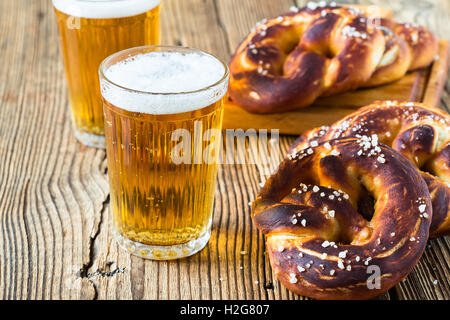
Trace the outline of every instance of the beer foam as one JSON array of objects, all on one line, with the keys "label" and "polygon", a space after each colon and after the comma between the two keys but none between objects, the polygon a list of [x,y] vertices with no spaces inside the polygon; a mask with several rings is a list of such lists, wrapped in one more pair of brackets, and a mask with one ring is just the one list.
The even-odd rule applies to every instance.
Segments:
[{"label": "beer foam", "polygon": [[53,4],[56,9],[68,15],[77,17],[97,19],[118,18],[137,15],[148,11],[160,4],[161,0],[53,0]]},{"label": "beer foam", "polygon": [[[223,64],[211,55],[192,52],[188,53],[172,52],[150,52],[133,56],[108,67],[104,72],[105,77],[113,84],[103,80],[101,84],[102,95],[110,103],[127,111],[154,114],[170,114],[188,112],[203,108],[214,103],[224,96],[228,87],[228,79],[220,80],[224,77],[226,70]],[[136,90],[131,91],[125,89]]]}]

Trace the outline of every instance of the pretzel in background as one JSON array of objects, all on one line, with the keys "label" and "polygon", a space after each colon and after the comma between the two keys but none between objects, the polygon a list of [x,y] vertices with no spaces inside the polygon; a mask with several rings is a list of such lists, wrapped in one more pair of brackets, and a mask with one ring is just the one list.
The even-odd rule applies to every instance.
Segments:
[{"label": "pretzel in background", "polygon": [[389,19],[373,19],[360,9],[353,7],[341,7],[332,3],[328,5],[324,2],[316,3],[310,2],[307,7],[300,9],[294,8],[291,12],[269,20],[264,20],[241,42],[231,60],[230,65],[231,72],[229,94],[232,100],[249,112],[260,113],[284,112],[308,106],[321,96],[329,96],[362,87],[373,86],[392,82],[402,77],[409,71],[428,66],[436,56],[438,45],[437,39],[429,30],[416,24],[398,23]]}]

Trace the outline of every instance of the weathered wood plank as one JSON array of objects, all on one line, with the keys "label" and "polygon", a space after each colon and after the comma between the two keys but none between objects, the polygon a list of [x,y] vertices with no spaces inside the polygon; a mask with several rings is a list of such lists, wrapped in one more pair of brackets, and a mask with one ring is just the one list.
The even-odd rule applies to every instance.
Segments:
[{"label": "weathered wood plank", "polygon": [[0,267],[0,297],[42,299],[79,298],[81,292],[69,289],[65,282],[89,261],[89,242],[98,225],[100,209],[108,191],[104,170],[100,170],[100,164],[104,162],[104,152],[82,147],[74,141],[70,123],[62,66],[60,61],[56,26],[49,1],[5,1],[0,4],[2,15],[1,37],[2,41],[1,56],[7,68],[2,68],[1,111],[1,173],[0,206],[1,216],[0,239],[2,249]]},{"label": "weathered wood plank", "polygon": [[[259,190],[259,183],[266,178],[261,165],[223,165],[219,171],[213,231],[210,243],[201,253],[183,260],[168,262],[145,261],[120,250],[112,240],[105,155],[104,151],[84,147],[76,142],[71,127],[65,83],[55,20],[50,1],[44,0],[0,1],[0,56],[7,67],[0,70],[0,299],[304,299],[287,291],[273,276],[265,251],[264,239],[251,222],[248,204]],[[163,43],[187,45],[207,50],[228,61],[233,50],[257,20],[284,12],[293,4],[294,0],[164,0],[162,11]],[[420,263],[406,280],[397,287],[395,294],[401,299],[448,299],[450,295],[449,273],[450,249],[448,237],[432,241]],[[439,36],[449,38],[450,5],[447,0],[423,0],[413,2],[357,1],[392,7],[402,19],[428,24]],[[442,100],[442,108],[450,107],[450,88],[447,84]],[[281,152],[285,153],[293,137],[280,137]]]}]

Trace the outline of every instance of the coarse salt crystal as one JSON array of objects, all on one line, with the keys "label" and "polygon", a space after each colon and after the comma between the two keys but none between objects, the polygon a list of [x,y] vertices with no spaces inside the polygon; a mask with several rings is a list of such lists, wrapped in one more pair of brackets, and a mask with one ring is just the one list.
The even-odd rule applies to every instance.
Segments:
[{"label": "coarse salt crystal", "polygon": [[331,155],[335,156],[339,156],[340,154],[340,152],[336,150],[332,150],[331,153]]},{"label": "coarse salt crystal", "polygon": [[297,283],[297,279],[295,274],[293,273],[290,274],[289,282],[294,284]]}]

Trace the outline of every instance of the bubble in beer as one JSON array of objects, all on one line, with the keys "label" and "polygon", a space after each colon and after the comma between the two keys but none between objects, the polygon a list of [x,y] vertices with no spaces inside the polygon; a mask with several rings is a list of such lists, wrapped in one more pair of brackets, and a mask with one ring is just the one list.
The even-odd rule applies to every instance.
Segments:
[{"label": "bubble in beer", "polygon": [[[175,52],[150,52],[133,56],[110,66],[104,71],[104,75],[109,81],[118,86],[106,84],[104,80],[101,87],[103,96],[110,103],[120,108],[134,112],[157,114],[169,114],[193,111],[208,106],[222,98],[227,89],[228,81],[223,81],[226,70],[223,64],[214,57],[207,54],[192,52],[187,53]],[[136,91],[128,91],[122,88],[130,89]]]}]

